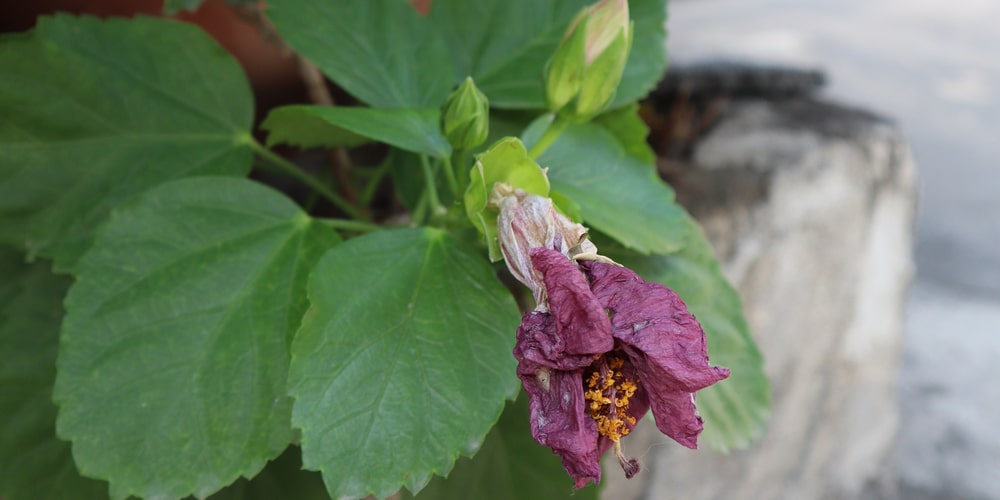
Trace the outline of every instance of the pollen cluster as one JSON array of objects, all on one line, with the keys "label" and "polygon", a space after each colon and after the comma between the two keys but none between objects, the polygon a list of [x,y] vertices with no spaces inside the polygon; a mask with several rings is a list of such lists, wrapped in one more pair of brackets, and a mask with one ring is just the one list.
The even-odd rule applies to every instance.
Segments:
[{"label": "pollen cluster", "polygon": [[630,379],[623,371],[624,361],[622,353],[617,349],[600,357],[590,366],[585,374],[585,398],[589,415],[597,424],[599,434],[605,436],[615,443],[630,432],[632,426],[636,425],[636,418],[628,415],[629,401],[637,389],[637,380]]}]

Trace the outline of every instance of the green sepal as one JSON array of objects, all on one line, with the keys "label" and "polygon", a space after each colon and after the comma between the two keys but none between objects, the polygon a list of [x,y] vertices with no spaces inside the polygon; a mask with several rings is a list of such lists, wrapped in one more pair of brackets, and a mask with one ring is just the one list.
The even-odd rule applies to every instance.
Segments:
[{"label": "green sepal", "polygon": [[557,112],[575,98],[580,91],[586,66],[586,30],[588,18],[585,9],[579,13],[570,25],[575,27],[569,37],[564,39],[546,66],[545,73],[545,95],[548,109],[553,112]]},{"label": "green sepal", "polygon": [[550,188],[546,172],[530,157],[524,145],[519,138],[508,137],[498,141],[485,152],[477,157],[476,163],[470,171],[470,183],[465,193],[465,201],[466,213],[473,224],[485,238],[489,249],[489,256],[492,261],[502,260],[502,256],[497,239],[497,214],[488,207],[488,199],[495,183],[503,182],[532,194],[547,196]]}]

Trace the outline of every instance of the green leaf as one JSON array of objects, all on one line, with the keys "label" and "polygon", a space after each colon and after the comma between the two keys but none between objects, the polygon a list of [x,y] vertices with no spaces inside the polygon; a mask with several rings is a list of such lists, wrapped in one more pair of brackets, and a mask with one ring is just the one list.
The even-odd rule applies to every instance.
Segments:
[{"label": "green leaf", "polygon": [[151,18],[99,20],[95,18],[59,15],[42,18],[32,33],[2,39],[0,55],[0,151],[0,241],[56,260],[56,270],[68,270],[90,245],[95,227],[106,218],[108,211],[144,190],[172,179],[200,175],[245,175],[250,166],[249,132],[254,108],[249,85],[237,62],[204,32],[190,24]]},{"label": "green leaf", "polygon": [[[673,190],[659,179],[653,165],[629,154],[621,142],[610,132],[596,123],[571,124],[538,160],[539,164],[548,171],[553,190],[579,204],[579,214],[587,224],[613,237],[627,246],[641,253],[668,253],[676,251],[684,245],[687,232],[684,211],[675,203]],[[545,125],[544,120],[538,120],[524,132],[525,143],[530,144],[540,135]]]},{"label": "green leaf", "polygon": [[543,68],[563,36],[569,22],[586,1],[580,0],[481,0],[473,2],[465,0],[434,0],[428,20],[443,37],[455,64],[455,78],[473,77],[481,91],[488,96],[492,108],[545,108],[542,82]]},{"label": "green leaf", "polygon": [[440,129],[441,113],[439,109],[380,109],[376,108],[295,105],[275,108],[260,126],[269,132],[268,147],[282,142],[305,148],[321,146],[330,147],[353,147],[372,140],[382,142],[409,151],[444,158],[451,154],[451,147]]},{"label": "green leaf", "polygon": [[314,63],[322,72],[355,97],[373,107],[392,108],[420,108],[440,106],[456,83],[455,72],[443,40],[426,21],[407,2],[400,0],[269,0],[267,14],[279,32],[291,47]]},{"label": "green leaf", "polygon": [[322,258],[309,280],[309,296],[312,304],[293,343],[288,392],[295,398],[292,422],[300,430],[305,468],[322,472],[331,497],[388,496],[403,486],[416,493],[436,474],[447,474],[458,455],[475,453],[502,410],[505,398],[512,398],[518,387],[512,350],[520,315],[512,298],[484,259],[448,234],[434,229],[401,229],[367,234],[335,247]]},{"label": "green leaf", "polygon": [[321,475],[315,472],[302,470],[300,448],[290,445],[279,457],[268,463],[262,471],[251,480],[242,478],[208,498],[212,500],[274,500],[281,499],[304,500],[329,500]]},{"label": "green leaf", "polygon": [[[473,77],[479,87],[488,97],[492,108],[522,108],[541,109],[546,108],[542,83],[543,69],[556,49],[573,17],[594,0],[476,0],[435,0],[428,19],[445,39],[456,69],[456,78]],[[661,0],[631,0],[629,4],[635,27],[632,49],[613,105],[617,107],[641,98],[659,81],[665,69],[665,3]]]},{"label": "green leaf", "polygon": [[[333,2],[318,0],[271,0],[268,15],[291,46],[315,63],[325,74],[359,99],[375,107],[438,107],[456,83],[471,75],[495,108],[543,109],[545,105],[542,83],[543,70],[576,13],[592,0],[434,0],[428,19],[421,18],[407,3],[400,0],[356,0]],[[630,7],[635,24],[632,48],[613,106],[620,106],[641,98],[659,81],[666,67],[665,47],[665,3],[660,0],[631,0]]]},{"label": "green leaf", "polygon": [[87,500],[107,497],[107,484],[80,476],[73,461],[69,443],[58,440],[55,434],[56,408],[51,401],[52,388],[56,374],[55,369],[59,327],[63,314],[61,302],[70,283],[68,278],[50,274],[47,263],[23,264],[23,257],[8,249],[0,248],[0,326],[0,448],[0,497],[10,500],[74,499]]},{"label": "green leaf", "polygon": [[59,406],[58,435],[73,442],[74,457],[84,475],[110,480],[112,498],[208,495],[241,476],[252,476],[286,447],[293,437],[290,421],[291,402],[285,395],[289,341],[307,306],[305,283],[309,271],[322,253],[339,240],[336,235],[309,217],[277,191],[244,179],[206,177],[173,181],[146,192],[130,205],[114,212],[76,268],[76,280],[66,300],[67,315],[62,330],[54,399]]},{"label": "green leaf", "polygon": [[508,404],[500,420],[487,437],[480,451],[472,458],[460,458],[447,478],[436,477],[415,497],[420,500],[483,499],[508,500],[596,500],[599,496],[599,488],[595,485],[590,485],[580,490],[574,490],[572,482],[561,464],[559,457],[533,440],[530,429],[528,397],[522,393],[516,402]]},{"label": "green leaf", "polygon": [[601,126],[615,137],[625,150],[628,155],[648,164],[655,164],[656,156],[654,152],[647,142],[647,138],[650,133],[650,129],[638,114],[639,106],[634,103],[597,116],[593,121]]},{"label": "green leaf", "polygon": [[631,48],[624,72],[616,94],[610,108],[617,108],[644,98],[663,77],[667,67],[666,38],[667,2],[660,0],[629,0],[629,8],[634,30]]},{"label": "green leaf", "polygon": [[745,447],[754,439],[763,433],[770,410],[770,387],[763,369],[763,360],[744,317],[740,298],[722,274],[711,247],[696,222],[689,217],[684,217],[689,233],[687,245],[677,253],[669,256],[645,256],[610,245],[598,245],[602,253],[634,270],[646,279],[664,284],[677,292],[702,325],[706,333],[709,354],[712,364],[729,368],[732,375],[727,379],[699,392],[697,396],[697,407],[706,424],[701,439],[713,448],[722,451]]},{"label": "green leaf", "polygon": [[[420,157],[415,154],[393,149],[388,154],[385,161],[391,163],[390,170],[392,177],[394,190],[401,203],[412,212],[418,205],[421,199],[426,196],[424,175],[421,169]],[[436,187],[443,187],[446,191],[447,187],[442,184],[436,184]],[[439,190],[439,194],[446,192]]]}]

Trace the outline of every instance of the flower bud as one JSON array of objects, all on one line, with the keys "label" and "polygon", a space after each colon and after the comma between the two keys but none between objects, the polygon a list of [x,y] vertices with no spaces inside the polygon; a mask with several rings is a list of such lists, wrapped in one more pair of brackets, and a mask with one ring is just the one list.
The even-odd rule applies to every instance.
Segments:
[{"label": "flower bud", "polygon": [[581,11],[571,24],[566,35],[546,67],[545,83],[546,97],[550,111],[557,112],[579,119],[587,119],[601,112],[613,99],[624,70],[631,44],[632,33],[627,0],[603,0]]},{"label": "flower bud", "polygon": [[447,99],[442,109],[442,131],[449,142],[455,149],[470,149],[483,143],[488,136],[489,124],[489,105],[487,97],[477,88],[472,78],[468,77]]}]

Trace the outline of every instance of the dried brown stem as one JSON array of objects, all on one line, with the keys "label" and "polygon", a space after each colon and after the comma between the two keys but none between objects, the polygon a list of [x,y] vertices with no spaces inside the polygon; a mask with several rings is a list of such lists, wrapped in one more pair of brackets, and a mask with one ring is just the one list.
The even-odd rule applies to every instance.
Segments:
[{"label": "dried brown stem", "polygon": [[[324,77],[318,68],[299,54],[295,53],[281,37],[274,26],[264,14],[264,6],[263,1],[251,4],[241,4],[233,7],[240,17],[257,28],[263,39],[281,48],[282,52],[288,57],[295,57],[300,77],[305,85],[310,101],[316,104],[331,106],[336,104],[326,84]],[[343,148],[333,148],[330,153],[330,158],[335,176],[339,184],[345,188],[347,198],[352,201],[356,200],[357,194],[351,187],[349,172],[352,167],[351,160]]]}]

